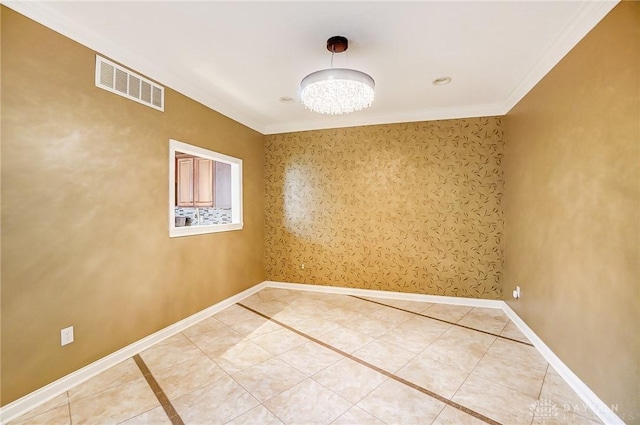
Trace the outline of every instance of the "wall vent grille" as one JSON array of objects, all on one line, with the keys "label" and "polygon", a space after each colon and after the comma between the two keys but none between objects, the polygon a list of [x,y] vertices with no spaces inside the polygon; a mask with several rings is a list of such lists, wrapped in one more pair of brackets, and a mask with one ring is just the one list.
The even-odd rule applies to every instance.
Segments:
[{"label": "wall vent grille", "polygon": [[100,88],[130,99],[161,111],[164,111],[164,87],[161,86],[135,73],[100,56],[96,55],[96,66],[95,85]]}]

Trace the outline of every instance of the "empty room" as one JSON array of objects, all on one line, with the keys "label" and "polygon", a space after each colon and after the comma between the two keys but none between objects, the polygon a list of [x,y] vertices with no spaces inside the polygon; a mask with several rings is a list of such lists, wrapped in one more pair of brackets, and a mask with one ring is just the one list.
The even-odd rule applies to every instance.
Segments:
[{"label": "empty room", "polygon": [[640,1],[174,1],[3,1],[0,7],[0,425],[92,425],[327,424],[471,425],[640,424]]}]

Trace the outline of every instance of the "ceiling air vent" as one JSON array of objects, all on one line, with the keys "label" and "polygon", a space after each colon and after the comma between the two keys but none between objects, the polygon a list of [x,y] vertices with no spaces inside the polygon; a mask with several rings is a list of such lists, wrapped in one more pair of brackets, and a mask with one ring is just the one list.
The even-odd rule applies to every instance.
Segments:
[{"label": "ceiling air vent", "polygon": [[95,82],[96,86],[103,89],[151,107],[164,112],[164,87],[161,86],[129,70],[106,59],[96,55],[96,69]]}]

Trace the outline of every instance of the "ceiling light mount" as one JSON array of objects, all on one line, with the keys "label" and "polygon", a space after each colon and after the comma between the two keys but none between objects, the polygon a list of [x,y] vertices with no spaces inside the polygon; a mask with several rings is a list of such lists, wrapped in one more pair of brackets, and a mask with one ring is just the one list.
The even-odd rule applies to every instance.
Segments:
[{"label": "ceiling light mount", "polygon": [[329,52],[334,53],[342,53],[348,49],[348,39],[342,36],[333,36],[328,39],[326,47]]},{"label": "ceiling light mount", "polygon": [[318,113],[334,115],[358,111],[369,107],[374,99],[374,91],[375,83],[372,77],[365,73],[353,69],[343,68],[333,68],[333,55],[348,50],[348,40],[342,36],[335,36],[327,39],[327,50],[332,53],[331,68],[317,71],[308,75],[302,80],[300,95],[302,103],[306,108]]}]

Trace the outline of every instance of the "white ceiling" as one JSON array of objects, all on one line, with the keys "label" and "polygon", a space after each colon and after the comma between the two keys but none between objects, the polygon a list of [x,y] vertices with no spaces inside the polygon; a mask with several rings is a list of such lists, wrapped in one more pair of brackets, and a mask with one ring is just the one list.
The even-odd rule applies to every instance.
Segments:
[{"label": "white ceiling", "polygon": [[[505,114],[591,29],[614,7],[617,1],[572,1],[368,2],[308,2],[183,1],[155,2],[4,1],[5,5],[75,40],[264,134],[346,126]],[[343,116],[324,116],[307,111],[299,102],[299,82],[309,73],[330,66],[331,54],[325,49],[326,39],[334,35],[344,35],[350,40],[349,52],[335,55],[334,67],[351,67],[370,74],[376,80],[376,99],[372,108]],[[448,86],[434,86],[431,80],[446,76],[453,78]],[[283,95],[297,100],[289,104],[278,102]]]}]

